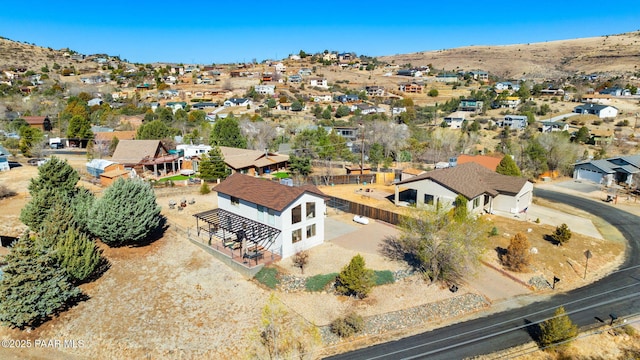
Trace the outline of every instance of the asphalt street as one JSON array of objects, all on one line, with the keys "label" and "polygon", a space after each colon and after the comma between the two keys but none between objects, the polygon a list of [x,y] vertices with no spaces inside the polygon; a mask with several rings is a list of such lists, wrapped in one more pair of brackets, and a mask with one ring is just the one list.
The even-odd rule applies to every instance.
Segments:
[{"label": "asphalt street", "polygon": [[452,325],[395,341],[381,344],[334,356],[327,359],[458,359],[491,353],[529,342],[535,338],[539,323],[551,317],[557,307],[564,306],[572,321],[582,328],[610,322],[612,314],[619,321],[640,313],[640,228],[639,224],[640,218],[635,215],[598,201],[547,190],[534,189],[535,196],[575,207],[591,213],[605,220],[617,228],[628,241],[629,249],[628,256],[619,270],[596,282],[584,287],[550,297],[544,298],[525,306],[497,313],[488,314],[482,317]]}]

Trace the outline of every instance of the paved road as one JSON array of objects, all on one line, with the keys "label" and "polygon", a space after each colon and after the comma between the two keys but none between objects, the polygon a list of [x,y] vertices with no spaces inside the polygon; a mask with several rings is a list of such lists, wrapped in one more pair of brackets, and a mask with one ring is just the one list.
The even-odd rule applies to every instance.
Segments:
[{"label": "paved road", "polygon": [[563,294],[559,294],[519,308],[487,315],[483,317],[402,339],[335,356],[329,359],[457,359],[491,353],[531,341],[533,335],[538,328],[538,323],[550,317],[558,306],[564,306],[573,321],[581,327],[584,327],[610,321],[610,314],[614,314],[620,319],[640,313],[640,234],[639,217],[597,201],[546,190],[535,189],[535,196],[567,204],[590,212],[615,226],[629,241],[629,255],[620,270],[595,283]]}]

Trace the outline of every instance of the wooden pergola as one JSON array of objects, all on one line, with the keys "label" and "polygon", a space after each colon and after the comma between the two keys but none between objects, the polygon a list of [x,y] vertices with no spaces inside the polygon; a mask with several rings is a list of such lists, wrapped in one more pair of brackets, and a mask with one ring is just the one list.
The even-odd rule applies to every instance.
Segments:
[{"label": "wooden pergola", "polygon": [[224,243],[228,241],[239,242],[245,239],[253,244],[255,251],[261,247],[270,251],[275,252],[270,247],[281,232],[282,231],[276,228],[233,213],[222,209],[214,209],[192,215],[196,218],[197,234],[199,237],[202,230],[209,234],[209,246],[214,236],[221,239]]}]

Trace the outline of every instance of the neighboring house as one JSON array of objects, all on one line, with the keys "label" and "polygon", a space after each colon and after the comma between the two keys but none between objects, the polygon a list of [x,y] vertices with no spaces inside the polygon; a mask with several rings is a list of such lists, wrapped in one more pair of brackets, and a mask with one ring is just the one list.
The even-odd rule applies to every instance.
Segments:
[{"label": "neighboring house", "polygon": [[435,78],[436,81],[439,82],[449,83],[453,83],[458,81],[458,76],[455,74],[438,74]]},{"label": "neighboring house", "polygon": [[469,71],[469,75],[475,80],[483,82],[488,82],[489,80],[489,76],[488,72],[479,70]]},{"label": "neighboring house", "polygon": [[8,160],[8,158],[11,154],[4,147],[0,145],[0,172],[2,171],[6,171],[10,170],[10,166]]},{"label": "neighboring house", "polygon": [[524,178],[502,175],[488,169],[476,163],[467,163],[444,169],[431,171],[396,183],[395,190],[395,204],[399,207],[401,197],[400,188],[407,189],[401,192],[403,197],[408,203],[414,203],[419,207],[431,207],[452,206],[457,196],[462,194],[468,201],[467,206],[469,212],[476,213],[484,211],[491,213],[495,211],[507,212],[515,214],[525,212],[532,202],[532,196],[533,184]]},{"label": "neighboring house", "polygon": [[406,168],[408,169],[403,169],[401,172],[401,176],[400,181],[408,180],[409,179],[426,173],[426,171],[424,170],[412,168]]},{"label": "neighboring house", "polygon": [[312,74],[312,70],[308,68],[302,68],[298,71],[298,75],[303,76],[310,76]]},{"label": "neighboring house", "polygon": [[509,96],[500,102],[502,107],[507,107],[513,109],[517,108],[520,104],[522,100],[518,97],[514,96]]},{"label": "neighboring house", "polygon": [[113,154],[111,161],[124,165],[125,168],[133,168],[137,174],[143,176],[147,175],[153,178],[166,175],[171,172],[176,172],[180,170],[179,161],[179,155],[167,149],[160,140],[120,140]]},{"label": "neighboring house", "polygon": [[331,130],[335,133],[347,139],[348,141],[352,142],[356,140],[359,134],[358,128],[356,127],[344,126],[336,126]]},{"label": "neighboring house", "polygon": [[577,180],[585,180],[590,181],[607,186],[611,186],[615,183],[624,183],[628,185],[633,185],[633,175],[640,173],[640,155],[632,155],[630,156],[624,156],[614,157],[606,159],[577,162],[574,166],[573,178]]},{"label": "neighboring house", "polygon": [[262,84],[260,85],[256,85],[254,88],[257,93],[263,95],[274,95],[275,93],[275,85],[266,84]]},{"label": "neighboring house", "polygon": [[610,103],[612,98],[611,95],[607,94],[602,94],[597,93],[593,94],[587,94],[583,95],[581,101],[585,103],[602,104],[608,104]]},{"label": "neighboring house", "polygon": [[48,117],[49,116],[22,116],[21,118],[25,120],[29,126],[35,128],[39,129],[43,131],[49,131],[52,129],[52,125]]},{"label": "neighboring house", "polygon": [[458,107],[457,111],[475,112],[477,113],[482,112],[484,102],[479,100],[471,99],[462,99]]},{"label": "neighboring house", "polygon": [[335,99],[337,102],[346,103],[350,103],[357,102],[360,100],[358,95],[354,94],[346,94],[344,95],[339,95],[335,97]]},{"label": "neighboring house", "polygon": [[247,98],[230,98],[224,102],[224,106],[226,107],[237,106],[245,106],[250,105],[251,101]]},{"label": "neighboring house", "polygon": [[612,129],[599,129],[593,128],[595,129],[589,129],[590,137],[593,144],[598,146],[603,145],[607,145],[612,143],[614,138],[614,133]]},{"label": "neighboring house", "polygon": [[129,176],[129,171],[124,169],[124,165],[107,160],[103,159],[94,159],[89,162],[86,165],[87,172],[91,175],[96,179],[100,179],[101,186],[108,186],[112,183],[118,178],[124,178]]},{"label": "neighboring house", "polygon": [[393,107],[392,110],[392,116],[396,116],[401,114],[402,113],[407,111],[406,107]]},{"label": "neighboring house", "polygon": [[283,63],[279,63],[275,65],[275,71],[278,73],[282,73],[286,71],[286,67]]},{"label": "neighboring house", "polygon": [[167,102],[166,105],[166,107],[170,108],[175,115],[175,113],[176,111],[181,110],[185,110],[187,106],[187,103],[185,102]]},{"label": "neighboring house", "polygon": [[416,83],[401,83],[398,88],[399,90],[400,91],[408,93],[422,93],[423,89],[423,85]]},{"label": "neighboring house", "polygon": [[459,129],[463,126],[462,125],[466,118],[467,113],[462,111],[457,111],[445,117],[443,121],[446,123],[449,128],[455,129]]},{"label": "neighboring house", "polygon": [[368,96],[375,97],[381,97],[385,95],[385,90],[384,86],[367,86],[366,85],[365,90]]},{"label": "neighboring house", "polygon": [[287,168],[289,159],[288,155],[279,154],[267,151],[244,149],[221,146],[218,148],[221,150],[225,163],[231,168],[232,172],[236,172],[249,175],[256,176],[278,172]]},{"label": "neighboring house", "polygon": [[292,83],[301,83],[302,81],[302,76],[298,74],[293,74],[295,75],[291,75],[288,77],[288,81]]},{"label": "neighboring house", "polygon": [[[247,239],[247,249],[257,248],[287,258],[300,251],[305,250],[324,243],[324,215],[326,211],[325,196],[317,187],[309,185],[298,187],[288,186],[272,181],[239,174],[233,174],[213,188],[217,195],[218,209],[212,210],[217,215],[218,223],[210,223],[214,229],[223,229],[235,235],[235,239]],[[202,214],[195,214],[199,221]]]},{"label": "neighboring house", "polygon": [[321,87],[325,88],[328,87],[326,78],[310,78],[309,81],[309,85],[313,87]]},{"label": "neighboring house", "polygon": [[501,127],[509,127],[510,129],[521,130],[525,129],[528,124],[528,117],[519,115],[505,115],[503,119],[496,124]]},{"label": "neighboring house", "polygon": [[199,145],[181,144],[176,146],[176,149],[183,152],[184,158],[189,159],[193,157],[200,157],[204,154],[209,152],[212,148],[211,146],[202,144]]},{"label": "neighboring house", "polygon": [[606,88],[599,91],[599,94],[604,94],[617,97],[622,96],[627,96],[631,95],[630,91],[627,89],[625,89],[617,87],[612,87],[614,88]]},{"label": "neighboring house", "polygon": [[460,154],[455,159],[455,164],[458,165],[469,163],[475,163],[481,165],[486,168],[492,171],[496,171],[497,167],[502,159],[503,156],[495,157],[491,156],[479,155],[472,155]]},{"label": "neighboring house", "polygon": [[501,92],[505,90],[508,90],[517,91],[521,88],[519,84],[514,84],[510,82],[499,82],[494,85],[494,90],[497,92]]},{"label": "neighboring house", "polygon": [[618,113],[618,108],[608,105],[595,104],[591,103],[587,103],[574,107],[574,113],[583,114],[590,114],[597,115],[598,117],[603,119],[608,118],[615,118]]},{"label": "neighboring house", "polygon": [[330,94],[327,94],[323,95],[310,95],[311,98],[313,98],[313,102],[331,102],[332,98]]},{"label": "neighboring house", "polygon": [[134,140],[136,135],[136,131],[108,131],[106,132],[94,132],[94,136],[93,140],[96,145],[102,144],[106,146],[109,146],[115,137],[118,141],[123,140]]},{"label": "neighboring house", "polygon": [[569,124],[559,121],[544,121],[540,122],[540,131],[544,133],[550,132],[563,131],[568,131],[569,129]]},{"label": "neighboring house", "polygon": [[356,110],[360,110],[360,111],[362,115],[366,115],[376,113],[378,112],[378,108],[368,104],[360,103],[351,106],[351,111],[355,112]]}]

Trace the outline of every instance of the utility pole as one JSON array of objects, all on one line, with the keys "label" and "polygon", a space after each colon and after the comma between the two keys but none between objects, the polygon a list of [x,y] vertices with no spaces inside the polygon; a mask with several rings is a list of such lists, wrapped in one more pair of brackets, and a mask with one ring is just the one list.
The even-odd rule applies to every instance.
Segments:
[{"label": "utility pole", "polygon": [[364,175],[364,146],[365,132],[364,130],[365,128],[363,123],[360,123],[361,127],[362,134],[361,151],[361,162],[360,166],[361,170],[360,175]]}]

